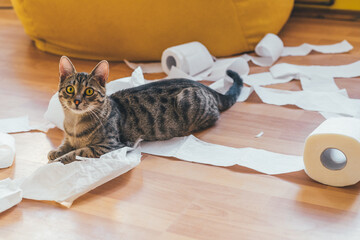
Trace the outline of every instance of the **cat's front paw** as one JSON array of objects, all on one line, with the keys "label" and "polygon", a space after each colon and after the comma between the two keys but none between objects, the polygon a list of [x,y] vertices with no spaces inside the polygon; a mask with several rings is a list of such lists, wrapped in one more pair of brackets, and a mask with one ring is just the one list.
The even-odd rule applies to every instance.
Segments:
[{"label": "cat's front paw", "polygon": [[49,162],[52,162],[53,161],[62,155],[62,152],[61,152],[57,150],[51,150],[48,154],[47,156],[49,160]]},{"label": "cat's front paw", "polygon": [[66,154],[58,158],[51,162],[60,162],[64,164],[68,164],[74,161],[79,161],[75,158],[77,157],[73,154]]}]

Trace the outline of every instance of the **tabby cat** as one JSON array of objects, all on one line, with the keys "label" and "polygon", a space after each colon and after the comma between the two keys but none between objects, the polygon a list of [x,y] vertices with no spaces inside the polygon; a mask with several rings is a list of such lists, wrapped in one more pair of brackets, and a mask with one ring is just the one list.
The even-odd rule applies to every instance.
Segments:
[{"label": "tabby cat", "polygon": [[240,93],[243,83],[238,74],[230,70],[227,71],[227,75],[232,78],[234,82],[230,89],[223,95],[197,82],[185,79],[174,79],[157,81],[140,86],[119,91],[109,96],[106,95],[105,84],[109,74],[109,67],[108,62],[104,60],[98,63],[91,73],[77,73],[72,63],[67,57],[63,56],[59,63],[60,79],[58,94],[60,102],[63,108],[65,116],[64,124],[65,136],[62,144],[58,149],[50,151],[48,155],[49,162],[59,161],[65,164],[76,160],[76,156],[91,157],[98,157],[107,152],[126,146],[131,146],[139,139],[147,141],[164,140],[176,137],[188,135],[194,132],[213,126],[220,116],[220,112],[228,109],[235,103]]}]

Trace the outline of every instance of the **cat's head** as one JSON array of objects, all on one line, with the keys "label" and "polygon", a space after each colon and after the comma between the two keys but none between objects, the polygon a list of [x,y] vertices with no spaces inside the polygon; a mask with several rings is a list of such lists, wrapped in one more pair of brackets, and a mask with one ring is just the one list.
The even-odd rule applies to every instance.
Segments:
[{"label": "cat's head", "polygon": [[74,113],[81,114],[92,111],[101,107],[106,99],[106,93],[105,84],[109,74],[109,66],[108,62],[104,60],[98,63],[94,69],[92,70],[90,74],[86,73],[77,73],[75,68],[68,57],[63,56],[60,60],[59,67],[59,74],[60,78],[59,89],[59,100],[65,110],[69,110]]}]

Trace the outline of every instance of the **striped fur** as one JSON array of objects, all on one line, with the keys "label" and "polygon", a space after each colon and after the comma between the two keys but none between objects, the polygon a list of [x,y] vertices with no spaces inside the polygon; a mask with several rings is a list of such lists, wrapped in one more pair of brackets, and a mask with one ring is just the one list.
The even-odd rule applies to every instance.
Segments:
[{"label": "striped fur", "polygon": [[[178,79],[164,80],[147,84],[137,87],[119,91],[107,97],[105,93],[105,81],[108,75],[108,66],[106,61],[100,62],[90,74],[82,73],[77,74],[69,59],[63,59],[66,68],[60,70],[59,98],[64,110],[65,116],[64,126],[65,132],[65,137],[62,145],[56,150],[51,151],[48,156],[49,160],[67,163],[74,161],[76,156],[97,157],[107,152],[126,146],[131,146],[139,139],[147,141],[164,140],[180,136],[184,136],[194,132],[199,131],[214,125],[219,118],[220,112],[232,107],[240,93],[243,83],[238,74],[232,71],[226,72],[234,81],[233,86],[223,95],[197,82],[184,79]],[[85,90],[90,87],[95,90],[92,96],[86,96]],[[71,94],[67,93],[66,89],[69,85],[74,86],[75,91]],[[75,103],[76,99],[81,102],[77,107]]]}]

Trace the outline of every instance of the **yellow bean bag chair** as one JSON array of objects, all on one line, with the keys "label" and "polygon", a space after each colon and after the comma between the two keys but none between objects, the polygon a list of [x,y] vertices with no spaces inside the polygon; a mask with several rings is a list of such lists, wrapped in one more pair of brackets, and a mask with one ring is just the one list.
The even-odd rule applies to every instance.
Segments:
[{"label": "yellow bean bag chair", "polygon": [[35,42],[37,49],[56,54],[86,59],[95,59],[145,61],[161,60],[162,51],[168,47],[192,41],[198,41],[204,44],[213,55],[220,57],[227,56],[253,50],[255,46],[267,32],[278,33],[288,19],[293,6],[293,0],[179,0],[175,1],[169,0],[60,0],[12,0],[13,6],[27,33]]}]

